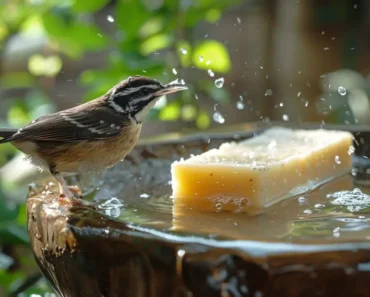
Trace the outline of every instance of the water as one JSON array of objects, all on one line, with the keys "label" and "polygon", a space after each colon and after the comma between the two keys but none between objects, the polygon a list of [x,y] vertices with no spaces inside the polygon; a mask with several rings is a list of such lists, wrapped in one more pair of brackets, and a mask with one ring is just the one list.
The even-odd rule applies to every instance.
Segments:
[{"label": "water", "polygon": [[[172,197],[170,168],[173,161],[190,154],[198,154],[202,152],[200,146],[184,146],[180,144],[176,146],[167,146],[153,149],[154,153],[160,155],[162,150],[166,156],[172,151],[171,157],[160,157],[156,159],[145,159],[141,158],[137,164],[133,164],[128,161],[121,163],[114,168],[107,170],[104,184],[95,195],[100,198],[99,207],[101,212],[131,225],[159,231],[164,234],[195,235],[206,238],[219,238],[246,239],[262,241],[307,242],[314,240],[318,242],[342,242],[352,240],[365,240],[370,234],[370,188],[354,186],[353,180],[350,174],[326,184],[310,192],[281,201],[268,208],[261,214],[252,216],[244,213],[232,213],[223,211],[223,205],[221,201],[215,201],[215,213],[198,213],[191,209],[179,206],[174,209],[174,201]],[[215,148],[220,144],[213,140],[208,145]],[[107,193],[105,201],[102,193]],[[273,189],[274,185],[268,184]]]},{"label": "water", "polygon": [[237,109],[241,110],[245,108],[245,105],[243,101],[237,101],[236,105]]},{"label": "water", "polygon": [[218,78],[220,79],[216,79],[215,82],[215,86],[218,88],[222,88],[224,84],[224,78]]},{"label": "water", "polygon": [[214,74],[212,70],[211,69],[207,69],[209,70],[207,71],[209,76],[214,77]]},{"label": "water", "polygon": [[347,93],[346,87],[345,89],[343,86],[339,86],[338,88],[338,92],[340,95],[345,96]]},{"label": "water", "polygon": [[213,117],[212,117],[214,121],[220,124],[223,124],[225,121],[225,119],[220,112],[217,111],[213,113]]}]

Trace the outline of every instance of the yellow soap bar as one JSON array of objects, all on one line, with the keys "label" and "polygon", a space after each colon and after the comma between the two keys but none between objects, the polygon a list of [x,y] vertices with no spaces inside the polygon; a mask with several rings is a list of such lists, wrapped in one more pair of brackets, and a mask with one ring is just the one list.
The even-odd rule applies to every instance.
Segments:
[{"label": "yellow soap bar", "polygon": [[303,193],[329,180],[350,172],[352,165],[352,155],[354,151],[352,140],[353,136],[348,132],[319,129],[315,130],[296,130],[280,127],[275,127],[267,130],[261,134],[241,142],[224,143],[217,149],[213,149],[188,159],[174,162],[171,167],[174,208],[186,206],[199,211],[233,211],[254,212],[259,209],[265,208],[282,199]]}]

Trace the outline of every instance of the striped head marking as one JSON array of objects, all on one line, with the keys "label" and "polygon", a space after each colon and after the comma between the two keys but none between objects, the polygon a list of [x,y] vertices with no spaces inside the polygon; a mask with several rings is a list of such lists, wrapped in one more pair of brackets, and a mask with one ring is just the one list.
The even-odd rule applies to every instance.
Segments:
[{"label": "striped head marking", "polygon": [[177,83],[172,83],[165,85],[162,84],[157,80],[142,76],[133,76],[135,77],[130,77],[118,84],[108,92],[109,99],[108,100],[110,106],[118,112],[127,115],[136,120],[136,122],[141,122],[149,110],[156,102],[160,97],[168,94],[187,89],[185,86]]}]

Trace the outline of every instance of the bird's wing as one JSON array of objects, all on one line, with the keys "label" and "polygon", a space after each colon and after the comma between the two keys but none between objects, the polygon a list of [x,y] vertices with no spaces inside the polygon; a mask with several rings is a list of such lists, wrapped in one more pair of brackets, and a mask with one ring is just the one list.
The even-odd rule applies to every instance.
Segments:
[{"label": "bird's wing", "polygon": [[94,140],[105,139],[120,135],[122,127],[128,125],[128,120],[123,116],[117,113],[109,107],[100,107],[89,110],[76,108],[41,117],[18,131],[12,138],[11,141],[24,140],[54,142],[76,142],[89,139]]}]

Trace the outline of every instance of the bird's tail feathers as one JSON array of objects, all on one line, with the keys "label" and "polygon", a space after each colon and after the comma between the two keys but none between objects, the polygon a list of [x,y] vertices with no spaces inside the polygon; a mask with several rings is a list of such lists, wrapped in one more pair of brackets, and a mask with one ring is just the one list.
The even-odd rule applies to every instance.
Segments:
[{"label": "bird's tail feathers", "polygon": [[17,131],[17,129],[6,129],[0,128],[0,138],[3,138],[0,140],[0,144],[3,143],[10,142],[13,136]]}]

